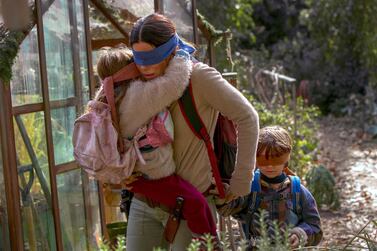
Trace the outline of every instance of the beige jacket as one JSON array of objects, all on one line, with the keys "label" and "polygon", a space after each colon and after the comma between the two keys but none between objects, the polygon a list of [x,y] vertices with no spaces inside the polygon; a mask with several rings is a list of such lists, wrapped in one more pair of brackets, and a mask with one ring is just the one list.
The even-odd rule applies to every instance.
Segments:
[{"label": "beige jacket", "polygon": [[[213,136],[219,110],[225,116],[234,121],[238,126],[238,150],[235,171],[230,182],[230,188],[232,193],[238,196],[243,196],[249,193],[255,165],[255,158],[259,127],[259,121],[257,113],[245,97],[235,88],[222,78],[221,74],[214,69],[202,63],[197,63],[194,67],[191,77],[194,97],[198,111],[210,135]],[[173,145],[176,168],[176,173],[186,180],[193,184],[199,191],[204,192],[210,185],[212,181],[212,177],[211,168],[205,144],[194,135],[188,126],[181,112],[177,100],[169,108],[173,118],[174,128],[174,141]],[[127,137],[136,132],[137,128],[141,126],[154,115],[170,104],[172,93],[178,94],[178,89],[174,88],[154,93],[153,93],[142,88],[144,97],[149,95],[155,99],[148,99],[148,104],[141,105],[137,97],[130,97],[133,101],[127,98],[132,93],[128,91],[120,107],[120,123],[122,134]],[[137,117],[137,120],[127,123],[127,116],[132,115]],[[156,79],[141,83],[146,87]],[[174,62],[171,61],[167,70],[167,72]],[[163,96],[165,98],[155,98]],[[166,74],[159,78],[163,78]],[[127,108],[127,112],[123,109]]]},{"label": "beige jacket", "polygon": [[[126,147],[133,147],[133,140],[127,140],[134,136],[138,129],[148,123],[155,115],[164,110],[173,102],[181,96],[188,85],[192,69],[192,63],[181,57],[174,57],[165,71],[165,75],[146,82],[140,80],[132,81],[126,93],[119,106],[120,129],[125,142]],[[144,164],[140,161],[135,161],[133,170],[142,173],[151,179],[157,179],[169,176],[175,172],[176,168],[173,157],[173,151],[171,143],[141,154],[145,162]]]},{"label": "beige jacket", "polygon": [[[194,99],[199,113],[210,135],[213,137],[219,110],[224,115],[236,123],[238,127],[238,149],[236,161],[236,167],[230,182],[230,189],[232,193],[238,196],[243,196],[249,193],[255,165],[255,160],[256,150],[259,128],[259,123],[258,114],[247,99],[235,88],[222,78],[221,74],[213,68],[201,63],[197,63],[194,67],[191,79]],[[170,108],[175,128],[175,139],[173,145],[175,162],[177,167],[177,174],[193,184],[201,192],[205,191],[211,183],[212,177],[210,162],[204,142],[195,137],[184,118],[176,101]]]}]

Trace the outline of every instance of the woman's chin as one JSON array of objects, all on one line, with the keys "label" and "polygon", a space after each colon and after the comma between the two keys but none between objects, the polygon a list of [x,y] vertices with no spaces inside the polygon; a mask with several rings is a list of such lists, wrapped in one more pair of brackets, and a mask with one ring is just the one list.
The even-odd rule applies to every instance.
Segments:
[{"label": "woman's chin", "polygon": [[150,80],[155,78],[158,76],[155,74],[146,74],[142,76],[147,80]]}]

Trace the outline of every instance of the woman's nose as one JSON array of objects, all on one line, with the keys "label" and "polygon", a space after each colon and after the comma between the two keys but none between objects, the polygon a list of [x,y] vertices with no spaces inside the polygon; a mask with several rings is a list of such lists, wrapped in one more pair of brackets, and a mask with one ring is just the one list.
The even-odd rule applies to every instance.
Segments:
[{"label": "woman's nose", "polygon": [[139,69],[144,70],[148,69],[148,66],[143,65],[139,65]]}]

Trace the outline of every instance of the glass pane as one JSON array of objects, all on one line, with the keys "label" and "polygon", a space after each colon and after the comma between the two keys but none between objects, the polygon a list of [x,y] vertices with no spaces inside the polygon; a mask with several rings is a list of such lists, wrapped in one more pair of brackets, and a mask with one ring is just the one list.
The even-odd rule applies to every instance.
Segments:
[{"label": "glass pane", "polygon": [[55,161],[55,165],[61,164],[67,162],[73,161],[74,160],[73,156],[72,135],[73,130],[74,122],[76,118],[76,111],[75,107],[70,107],[66,108],[53,109],[51,112],[51,117],[53,140]]},{"label": "glass pane", "polygon": [[44,116],[43,112],[38,112],[14,117],[14,127],[18,169],[20,190],[23,233],[25,249],[30,250],[56,250],[54,223],[52,211],[50,183],[46,141],[45,138]]},{"label": "glass pane", "polygon": [[85,192],[85,202],[86,206],[85,207],[87,211],[87,226],[88,232],[89,246],[91,250],[97,250],[98,244],[98,240],[103,236],[101,232],[100,209],[99,199],[98,194],[99,193],[98,189],[98,185],[97,181],[93,179],[89,179],[85,172],[83,178],[88,185],[84,186]]},{"label": "glass pane", "polygon": [[75,2],[76,12],[77,18],[76,16],[77,24],[78,35],[79,47],[79,59],[80,67],[81,81],[82,101],[83,105],[87,105],[86,104],[89,100],[90,95],[89,90],[89,78],[87,56],[86,37],[84,20],[83,9],[83,5],[82,0],[76,0]]},{"label": "glass pane", "polygon": [[209,64],[209,58],[208,43],[207,39],[203,36],[202,32],[198,29],[197,31],[199,40],[197,45],[196,46],[196,52],[195,57],[200,61],[204,63]]},{"label": "glass pane", "polygon": [[[0,149],[0,250],[10,250],[9,236],[8,223],[7,207],[6,200],[5,186],[4,181],[3,166],[2,153]],[[1,150],[1,146],[0,144],[0,148]]]},{"label": "glass pane", "polygon": [[72,59],[72,49],[70,29],[70,22],[67,1],[65,0],[55,0],[43,16],[45,48],[46,54],[47,72],[49,87],[50,100],[66,99],[66,98],[74,96],[73,64]]},{"label": "glass pane", "polygon": [[88,250],[86,229],[85,216],[84,201],[81,174],[81,169],[77,169],[72,171],[60,174],[57,177],[57,184],[59,205],[61,225],[62,234],[64,250]]},{"label": "glass pane", "polygon": [[193,27],[192,12],[191,1],[179,0],[164,0],[164,14],[172,20],[175,24],[179,36],[183,38],[187,41],[192,42],[194,41],[193,34]]},{"label": "glass pane", "polygon": [[92,59],[93,69],[95,85],[96,91],[100,86],[101,84],[100,79],[97,72],[97,66],[96,66],[98,62],[100,55],[100,51],[92,51]]},{"label": "glass pane", "polygon": [[89,2],[89,10],[90,26],[90,30],[91,36],[93,40],[110,39],[117,39],[124,38],[124,37],[107,19],[100,11]]},{"label": "glass pane", "polygon": [[36,27],[34,27],[22,43],[19,50],[18,55],[12,68],[12,79],[10,83],[11,85],[12,102],[13,106],[15,106],[43,102],[42,93],[40,77],[39,54],[37,35]]},{"label": "glass pane", "polygon": [[141,17],[154,13],[154,0],[140,0],[136,1],[124,0],[112,1],[114,0],[106,0],[107,3],[114,8],[119,9],[120,9],[123,16],[127,15],[130,17],[125,20],[129,20],[129,18],[136,17]]}]

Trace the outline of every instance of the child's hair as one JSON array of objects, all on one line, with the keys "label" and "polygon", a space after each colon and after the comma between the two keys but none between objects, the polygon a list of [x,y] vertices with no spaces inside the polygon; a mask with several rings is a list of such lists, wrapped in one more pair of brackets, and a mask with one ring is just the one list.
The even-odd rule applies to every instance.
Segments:
[{"label": "child's hair", "polygon": [[259,135],[257,151],[257,157],[260,157],[264,153],[265,159],[276,158],[291,152],[292,148],[292,141],[290,137],[288,132],[283,128],[279,126],[269,126],[261,129]]},{"label": "child's hair", "polygon": [[[133,58],[132,51],[126,47],[113,48],[106,47],[101,48],[99,59],[97,65],[97,73],[101,80],[104,80],[105,78],[113,75],[127,65],[133,62]],[[118,104],[125,94],[128,85],[129,79],[123,83],[119,85],[115,88],[115,102],[118,107]],[[106,100],[102,86],[101,86],[97,92],[94,99],[98,101],[105,102]]]}]

